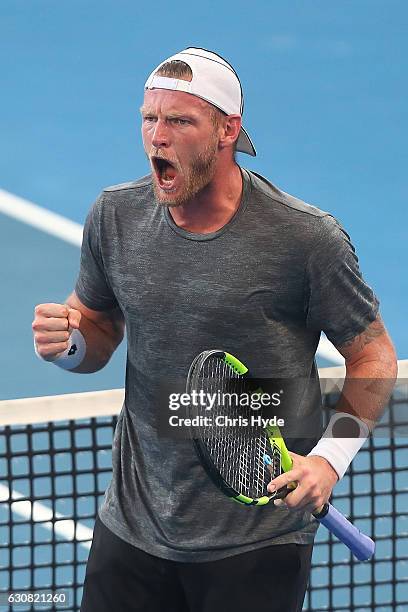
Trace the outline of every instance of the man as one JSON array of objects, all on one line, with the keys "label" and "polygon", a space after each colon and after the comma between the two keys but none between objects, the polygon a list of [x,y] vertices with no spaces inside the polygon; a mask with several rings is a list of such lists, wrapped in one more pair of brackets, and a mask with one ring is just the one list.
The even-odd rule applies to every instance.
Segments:
[{"label": "man", "polygon": [[[148,78],[141,112],[143,145],[151,166],[151,174],[137,181],[105,189],[92,208],[85,225],[79,280],[65,305],[43,304],[37,307],[33,325],[37,352],[42,358],[76,372],[94,372],[105,365],[127,331],[128,349],[125,403],[118,422],[113,447],[113,477],[97,519],[84,588],[82,612],[137,611],[224,612],[262,605],[269,611],[291,612],[302,610],[316,525],[309,512],[323,504],[355,455],[386,400],[389,386],[377,384],[376,406],[357,394],[351,383],[358,378],[394,379],[396,372],[394,349],[378,313],[378,301],[362,278],[350,239],[332,216],[279,190],[264,178],[237,165],[234,150],[255,155],[255,148],[242,126],[243,97],[240,82],[232,66],[215,53],[192,47],[163,62]],[[191,359],[202,350],[219,347],[239,356],[258,377],[278,376],[301,380],[316,379],[315,354],[322,329],[347,360],[346,390],[337,407],[339,419],[358,423],[364,435],[338,443],[327,431],[320,441],[308,439],[292,449],[294,468],[270,484],[271,491],[296,479],[299,487],[287,496],[282,506],[250,509],[232,503],[212,485],[197,460],[189,440],[163,440],[157,427],[158,391],[161,379],[185,379]],[[292,409],[299,418],[319,416],[320,404],[307,395]]]}]

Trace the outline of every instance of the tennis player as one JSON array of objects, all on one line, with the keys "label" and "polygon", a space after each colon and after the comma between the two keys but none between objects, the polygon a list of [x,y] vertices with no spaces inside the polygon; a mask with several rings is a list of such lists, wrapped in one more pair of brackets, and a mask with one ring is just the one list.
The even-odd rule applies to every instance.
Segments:
[{"label": "tennis player", "polygon": [[[163,61],[147,78],[141,111],[143,144],[151,172],[139,180],[106,188],[95,202],[86,220],[78,281],[66,303],[37,305],[33,325],[36,350],[40,357],[72,372],[93,372],[103,368],[127,332],[126,399],[116,429],[113,446],[113,476],[97,518],[84,587],[81,612],[229,612],[259,607],[270,612],[300,612],[308,580],[316,523],[309,512],[323,504],[368,436],[370,424],[380,415],[396,374],[396,354],[379,314],[379,301],[362,277],[350,238],[333,216],[282,191],[265,178],[237,164],[235,151],[255,156],[255,147],[242,125],[243,91],[234,67],[216,53],[199,48],[189,48]],[[319,425],[315,439],[307,438],[291,446],[294,469],[270,483],[271,490],[295,479],[300,485],[277,507],[247,508],[231,502],[207,478],[188,439],[163,439],[157,425],[160,380],[185,380],[192,357],[206,348],[220,348],[238,355],[258,377],[278,376],[301,380],[317,379],[315,355],[322,330],[345,358],[347,369],[345,389],[327,431],[322,432],[320,400],[305,393],[300,405],[291,407],[299,419],[315,416]],[[359,378],[377,379],[376,390],[370,402],[350,383]],[[275,146],[271,125],[273,100],[265,98],[260,119]],[[339,419],[342,425],[358,426],[358,435],[349,438],[332,436]]]}]

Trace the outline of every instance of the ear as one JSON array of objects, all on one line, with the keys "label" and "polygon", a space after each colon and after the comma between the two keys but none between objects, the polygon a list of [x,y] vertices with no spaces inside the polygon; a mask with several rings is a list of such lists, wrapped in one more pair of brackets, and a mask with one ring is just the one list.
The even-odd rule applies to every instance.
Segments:
[{"label": "ear", "polygon": [[233,147],[235,142],[238,138],[241,128],[242,123],[242,119],[240,115],[229,115],[224,118],[224,120],[220,130],[221,134],[219,141],[220,148]]}]

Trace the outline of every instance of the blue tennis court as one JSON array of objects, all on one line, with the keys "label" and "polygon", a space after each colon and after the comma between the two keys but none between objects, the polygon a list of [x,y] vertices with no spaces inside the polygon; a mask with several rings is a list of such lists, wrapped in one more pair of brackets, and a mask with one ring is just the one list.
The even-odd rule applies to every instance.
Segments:
[{"label": "blue tennis court", "polygon": [[[255,159],[239,154],[239,162],[276,183],[280,188],[334,214],[346,228],[357,250],[363,274],[380,299],[382,316],[396,346],[399,361],[408,357],[408,331],[404,317],[408,299],[406,186],[407,84],[407,4],[401,0],[347,0],[331,3],[316,0],[313,5],[297,0],[289,4],[261,1],[251,6],[244,2],[193,5],[182,0],[172,7],[159,0],[152,10],[128,0],[40,1],[31,3],[3,0],[0,9],[1,36],[0,157],[0,236],[3,259],[1,321],[2,336],[0,400],[116,389],[124,386],[126,346],[122,345],[106,368],[97,374],[76,376],[38,361],[33,350],[31,323],[36,303],[63,302],[74,286],[79,262],[81,231],[88,209],[103,187],[138,178],[149,171],[141,143],[139,110],[146,76],[161,59],[191,44],[218,51],[233,63],[241,76],[245,97],[245,122],[259,154]],[[13,563],[24,568],[28,559],[27,540],[36,541],[36,582],[46,585],[51,561],[60,560],[63,584],[80,582],[95,510],[108,480],[112,417],[104,415],[97,422],[92,415],[76,431],[60,420],[57,431],[33,424],[35,459],[26,459],[27,432],[16,434],[13,449],[4,447],[4,461],[17,452],[12,468],[23,500],[17,505]],[[342,511],[348,512],[351,481],[357,487],[361,511],[378,522],[383,557],[377,566],[341,566],[341,550],[322,545],[312,608],[392,612],[407,609],[407,527],[401,512],[407,499],[406,446],[397,442],[376,454],[380,476],[372,485],[368,453],[361,454],[354,479],[345,480],[337,486]],[[23,499],[34,494],[29,476],[32,460],[39,475],[35,485],[40,523],[34,534],[24,521],[35,511]],[[317,358],[320,368],[342,363],[337,352],[323,338]],[[47,508],[67,529],[57,532],[47,529]],[[83,543],[68,542],[74,523],[83,524]],[[375,508],[364,509],[364,496],[376,492]],[[21,568],[15,587],[34,577]],[[52,461],[47,459],[50,443],[62,444]],[[6,512],[0,520],[1,544],[10,516]],[[328,581],[336,580],[339,588],[333,596],[325,587]],[[68,453],[71,442],[82,449],[74,459]],[[362,584],[350,600],[349,582]],[[59,506],[52,501],[53,494],[63,496]],[[74,496],[73,470],[80,493]],[[49,473],[58,478],[58,485],[50,485]],[[393,489],[398,487],[398,497],[391,502]],[[8,562],[1,556],[0,567]]]},{"label": "blue tennis court", "polygon": [[[74,377],[46,367],[35,359],[30,345],[32,310],[37,302],[63,300],[72,288],[78,268],[79,246],[47,233],[14,217],[20,207],[14,202],[6,204],[9,193],[81,225],[90,206],[104,186],[130,180],[148,172],[139,132],[139,111],[145,79],[159,60],[191,43],[214,49],[232,60],[241,75],[245,96],[245,123],[253,136],[259,155],[254,159],[240,154],[239,162],[266,176],[284,190],[333,213],[343,223],[356,246],[363,273],[380,298],[383,317],[402,359],[408,355],[408,333],[403,316],[407,300],[405,183],[407,118],[405,110],[406,81],[400,77],[406,69],[407,45],[403,27],[408,7],[401,1],[315,2],[312,9],[299,0],[286,6],[259,1],[256,12],[239,0],[233,10],[217,5],[218,22],[208,27],[208,5],[194,7],[182,1],[172,14],[160,0],[154,7],[159,16],[152,27],[142,7],[125,0],[118,5],[111,0],[88,3],[44,0],[34,4],[4,0],[0,9],[2,32],[0,63],[3,84],[1,100],[0,189],[1,246],[5,263],[2,280],[6,297],[2,302],[3,340],[12,350],[1,354],[2,383],[1,398],[8,398],[115,387],[123,385],[123,349],[102,374]],[[227,17],[231,38],[224,31]],[[246,33],[249,18],[253,34]],[[51,220],[51,231],[60,224]]]}]

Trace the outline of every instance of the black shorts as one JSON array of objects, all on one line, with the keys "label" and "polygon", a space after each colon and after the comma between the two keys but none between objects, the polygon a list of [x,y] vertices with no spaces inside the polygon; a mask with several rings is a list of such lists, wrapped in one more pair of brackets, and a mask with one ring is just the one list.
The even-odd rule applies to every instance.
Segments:
[{"label": "black shorts", "polygon": [[108,530],[98,517],[95,525],[94,536],[87,567],[81,608],[82,612],[236,612],[260,609],[270,612],[301,612],[308,580],[313,545],[301,545],[295,544],[275,545],[211,562],[186,563],[167,560],[150,555],[124,541]]}]

